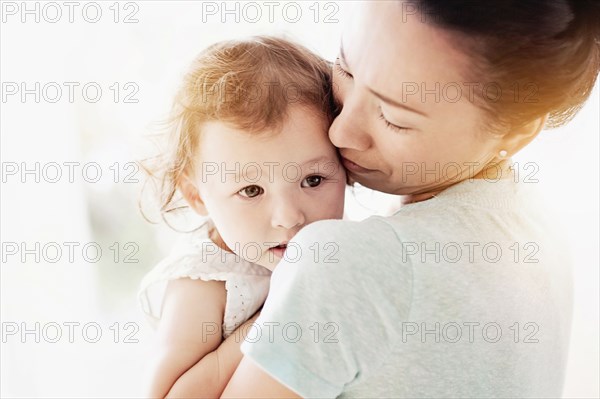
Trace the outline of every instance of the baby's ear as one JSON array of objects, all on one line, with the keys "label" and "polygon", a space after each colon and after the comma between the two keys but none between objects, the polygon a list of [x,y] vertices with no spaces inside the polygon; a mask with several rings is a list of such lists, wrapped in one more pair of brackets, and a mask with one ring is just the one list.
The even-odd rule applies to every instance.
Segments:
[{"label": "baby's ear", "polygon": [[203,216],[207,216],[208,214],[204,203],[201,198],[200,194],[196,186],[193,182],[189,175],[183,174],[179,181],[178,187],[186,201],[194,211]]}]

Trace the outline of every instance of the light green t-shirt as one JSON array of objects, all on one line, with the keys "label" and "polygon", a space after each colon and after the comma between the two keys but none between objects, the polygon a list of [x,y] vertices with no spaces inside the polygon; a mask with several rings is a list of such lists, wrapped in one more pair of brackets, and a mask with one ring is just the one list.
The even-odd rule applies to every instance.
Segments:
[{"label": "light green t-shirt", "polygon": [[502,180],[495,182],[472,180],[456,184],[430,200],[407,205],[391,217],[373,217],[361,222],[333,220],[316,222],[303,229],[288,247],[287,258],[279,264],[272,276],[270,293],[257,323],[242,346],[243,353],[276,379],[303,397],[419,398],[426,397],[561,397],[569,340],[572,309],[571,269],[565,241],[535,194],[535,184]]}]

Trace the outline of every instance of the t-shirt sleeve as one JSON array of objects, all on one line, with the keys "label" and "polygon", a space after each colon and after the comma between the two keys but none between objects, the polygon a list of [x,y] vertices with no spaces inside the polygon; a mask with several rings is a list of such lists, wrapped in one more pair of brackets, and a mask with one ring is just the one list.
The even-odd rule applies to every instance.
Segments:
[{"label": "t-shirt sleeve", "polygon": [[401,263],[400,243],[393,229],[380,218],[371,218],[361,222],[332,220],[316,222],[302,229],[288,245],[285,258],[279,263],[271,278],[271,289],[263,310],[255,326],[242,345],[242,352],[276,380],[303,397],[335,397],[341,394],[347,385],[357,383],[377,371],[400,338],[402,320],[406,320],[410,308],[412,287],[412,271],[410,263]]}]

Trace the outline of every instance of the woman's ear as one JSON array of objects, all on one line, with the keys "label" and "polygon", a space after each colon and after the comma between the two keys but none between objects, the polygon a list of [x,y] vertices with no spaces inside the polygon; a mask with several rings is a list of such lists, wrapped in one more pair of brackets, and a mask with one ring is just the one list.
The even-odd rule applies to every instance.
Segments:
[{"label": "woman's ear", "polygon": [[502,138],[502,142],[500,150],[505,150],[512,156],[532,141],[544,127],[548,119],[548,113],[530,122],[529,123],[511,131]]},{"label": "woman's ear", "polygon": [[194,211],[203,216],[207,216],[208,214],[207,210],[198,190],[196,186],[188,175],[185,172],[181,177],[179,182],[178,187],[186,201]]}]

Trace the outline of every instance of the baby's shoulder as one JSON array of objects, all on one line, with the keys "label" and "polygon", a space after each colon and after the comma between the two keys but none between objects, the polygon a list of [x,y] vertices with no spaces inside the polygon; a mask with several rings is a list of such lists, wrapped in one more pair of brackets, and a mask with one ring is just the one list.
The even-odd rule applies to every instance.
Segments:
[{"label": "baby's shoulder", "polygon": [[206,281],[215,280],[226,281],[235,276],[269,276],[271,272],[267,269],[249,262],[237,255],[222,249],[211,240],[206,233],[201,231],[186,234],[175,246],[170,254],[156,265],[148,274],[148,278],[152,280],[171,280],[181,278],[201,279]]}]

